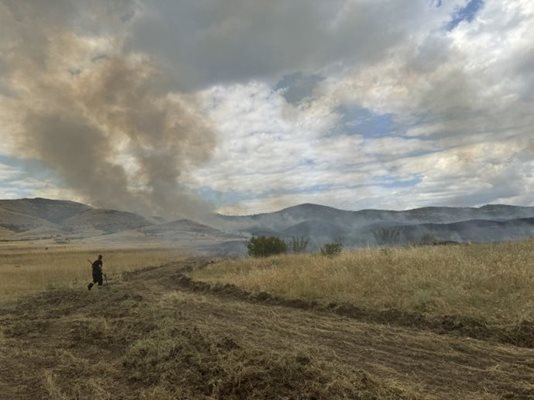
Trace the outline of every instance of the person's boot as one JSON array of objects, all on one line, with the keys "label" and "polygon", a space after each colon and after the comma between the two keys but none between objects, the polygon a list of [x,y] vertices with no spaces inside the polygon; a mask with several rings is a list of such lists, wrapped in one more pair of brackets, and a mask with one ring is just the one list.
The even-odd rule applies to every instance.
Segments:
[{"label": "person's boot", "polygon": [[89,283],[87,287],[88,287],[88,291],[89,289],[90,291],[93,286],[93,283]]}]

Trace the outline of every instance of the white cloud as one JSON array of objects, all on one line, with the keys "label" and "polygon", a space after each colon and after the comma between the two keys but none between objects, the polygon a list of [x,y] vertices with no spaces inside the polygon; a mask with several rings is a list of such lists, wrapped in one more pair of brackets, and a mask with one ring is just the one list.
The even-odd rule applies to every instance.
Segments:
[{"label": "white cloud", "polygon": [[[48,191],[52,189],[56,194],[59,194],[60,189],[52,182],[46,179],[38,179],[33,177],[19,168],[13,166],[0,163],[0,198],[15,198],[47,195],[52,193]],[[51,196],[57,198],[70,198],[72,197]]]},{"label": "white cloud", "polygon": [[0,182],[3,181],[11,180],[16,178],[20,175],[20,171],[17,169],[13,167],[3,164],[0,163]]}]

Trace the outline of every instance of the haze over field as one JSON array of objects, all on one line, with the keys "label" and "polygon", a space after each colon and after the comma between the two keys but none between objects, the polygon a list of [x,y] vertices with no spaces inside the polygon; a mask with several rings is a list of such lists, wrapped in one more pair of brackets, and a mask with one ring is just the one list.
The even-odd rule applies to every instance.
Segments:
[{"label": "haze over field", "polygon": [[98,208],[115,209],[173,220],[186,217],[194,219],[207,213],[254,214],[306,203],[318,203],[349,210],[372,208],[402,210],[427,206],[481,206],[488,203],[533,206],[534,46],[534,3],[529,0],[486,1],[482,0],[338,0],[252,1],[241,0],[171,1],[111,0],[0,0],[0,198],[43,197],[77,200]]},{"label": "haze over field", "polygon": [[298,237],[309,241],[307,250],[316,251],[325,243],[340,242],[347,247],[362,247],[466,243],[471,242],[495,242],[527,239],[534,237],[534,207],[522,207],[502,205],[488,205],[478,208],[429,207],[403,211],[371,210],[350,211],[312,204],[303,204],[270,213],[245,216],[233,216],[214,214],[207,216],[200,222],[188,219],[168,220],[154,217],[148,218],[133,213],[116,210],[94,208],[76,202],[38,199],[0,200],[0,241],[7,243],[34,241],[41,247],[52,243],[97,248],[160,247],[232,255],[246,254],[245,241],[252,236],[277,236],[287,241]]}]

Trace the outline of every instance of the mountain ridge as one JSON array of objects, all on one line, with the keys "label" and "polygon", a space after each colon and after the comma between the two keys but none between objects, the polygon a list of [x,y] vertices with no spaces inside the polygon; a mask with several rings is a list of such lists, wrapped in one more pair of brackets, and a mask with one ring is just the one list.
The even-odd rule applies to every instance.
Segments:
[{"label": "mountain ridge", "polygon": [[[522,239],[534,236],[534,226],[525,223],[524,219],[534,218],[534,207],[497,204],[489,204],[478,207],[461,207],[439,206],[416,208],[405,210],[390,210],[366,209],[353,211],[336,209],[328,206],[306,203],[273,212],[241,216],[222,216],[212,221],[212,225],[222,229],[226,227],[243,234],[256,235],[261,231],[287,239],[294,237],[306,237],[310,239],[311,245],[317,248],[323,243],[339,241],[350,247],[417,244],[435,242],[501,241]],[[480,227],[482,221],[488,221],[493,232],[489,234]],[[507,224],[498,224],[506,220]]]},{"label": "mountain ridge", "polygon": [[534,207],[499,204],[490,204],[478,207],[461,207],[439,206],[417,208],[406,210],[381,210],[377,209],[343,210],[319,204],[305,203],[285,208],[274,212],[239,216],[213,214],[199,221],[181,219],[170,221],[155,217],[146,217],[131,212],[97,208],[70,200],[26,199],[0,200],[0,240],[18,240],[66,238],[84,239],[97,238],[128,242],[132,240],[137,242],[162,240],[167,243],[186,242],[193,246],[196,241],[210,241],[243,240],[254,235],[274,235],[287,239],[294,237],[307,237],[315,248],[327,242],[342,241],[347,247],[393,245],[401,245],[428,242],[448,242],[517,240],[534,236]]}]

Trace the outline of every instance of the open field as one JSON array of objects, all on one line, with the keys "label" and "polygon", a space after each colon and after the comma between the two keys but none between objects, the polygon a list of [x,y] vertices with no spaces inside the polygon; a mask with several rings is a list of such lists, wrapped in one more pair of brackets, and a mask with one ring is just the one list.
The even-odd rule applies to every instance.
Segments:
[{"label": "open field", "polygon": [[305,254],[253,259],[230,260],[196,271],[192,278],[217,283],[232,284],[253,292],[267,292],[288,298],[314,300],[324,303],[348,303],[374,310],[393,309],[435,315],[458,315],[475,318],[498,324],[517,324],[523,321],[534,321],[534,241],[515,243],[449,246],[429,246],[409,248],[369,249],[346,252],[335,258]]},{"label": "open field", "polygon": [[220,400],[298,399],[303,400],[381,399],[458,399],[485,400],[534,398],[534,350],[418,329],[364,322],[330,313],[269,304],[265,297],[243,298],[229,296],[215,287],[198,293],[188,275],[213,264],[199,259],[190,259],[160,267],[129,273],[106,290],[92,291],[70,288],[49,290],[36,296],[0,305],[0,398],[13,400],[40,399],[63,400],[67,399]]},{"label": "open field", "polygon": [[[334,258],[312,255],[299,255],[258,259],[224,260],[214,263],[212,259],[187,257],[182,251],[159,249],[103,250],[106,270],[114,277],[105,289],[89,291],[84,287],[91,274],[87,258],[93,259],[99,252],[82,248],[3,247],[0,289],[4,295],[0,300],[0,399],[13,400],[47,399],[54,400],[214,400],[277,400],[408,399],[412,400],[459,399],[484,400],[511,399],[534,399],[534,326],[531,315],[533,285],[532,242],[506,244],[353,251]],[[365,307],[366,312],[342,305],[346,303]],[[450,319],[446,314],[458,314],[461,319]],[[63,280],[48,279],[62,273]]]},{"label": "open field", "polygon": [[17,244],[6,245],[0,246],[0,301],[34,293],[53,287],[62,287],[83,288],[91,279],[91,266],[88,260],[95,260],[100,251],[104,257],[104,271],[111,280],[121,272],[134,270],[138,268],[157,265],[185,257],[186,253],[182,250],[153,248],[135,249],[109,249],[101,250],[70,246],[41,246],[29,245],[22,242]]}]

